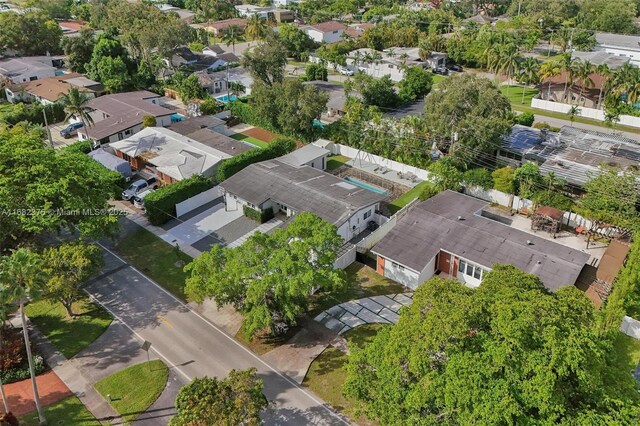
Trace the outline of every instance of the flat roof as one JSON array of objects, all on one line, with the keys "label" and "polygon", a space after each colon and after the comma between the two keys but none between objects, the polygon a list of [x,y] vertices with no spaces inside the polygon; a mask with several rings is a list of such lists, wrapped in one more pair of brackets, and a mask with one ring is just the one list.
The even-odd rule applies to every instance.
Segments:
[{"label": "flat roof", "polygon": [[301,166],[317,159],[324,156],[328,156],[331,152],[325,148],[312,144],[308,144],[289,153],[279,158],[279,160],[285,163],[289,164],[293,166]]},{"label": "flat roof", "polygon": [[309,166],[295,167],[276,159],[250,165],[220,184],[227,192],[258,206],[268,200],[272,200],[288,206],[297,212],[309,212],[314,213],[328,222],[339,226],[356,212],[364,208],[377,204],[384,199],[383,195],[355,185],[328,173]]},{"label": "flat roof", "polygon": [[608,33],[596,32],[595,36],[597,44],[601,46],[607,47],[618,48],[622,48],[630,50],[640,50],[640,36],[627,35]]},{"label": "flat roof", "polygon": [[466,195],[451,191],[445,191],[413,207],[384,238],[372,248],[373,252],[418,272],[422,271],[436,254],[443,250],[488,268],[497,263],[511,264],[528,273],[537,275],[548,289],[554,291],[562,287],[574,285],[583,267],[589,259],[589,254],[533,235],[480,215],[488,203]]}]

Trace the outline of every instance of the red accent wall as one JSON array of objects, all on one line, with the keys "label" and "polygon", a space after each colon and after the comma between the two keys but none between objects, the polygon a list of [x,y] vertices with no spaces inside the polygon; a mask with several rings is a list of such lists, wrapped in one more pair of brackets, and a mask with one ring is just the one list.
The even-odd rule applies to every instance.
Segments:
[{"label": "red accent wall", "polygon": [[385,258],[381,257],[382,256],[377,256],[377,265],[376,272],[381,275],[384,276],[384,268]]}]

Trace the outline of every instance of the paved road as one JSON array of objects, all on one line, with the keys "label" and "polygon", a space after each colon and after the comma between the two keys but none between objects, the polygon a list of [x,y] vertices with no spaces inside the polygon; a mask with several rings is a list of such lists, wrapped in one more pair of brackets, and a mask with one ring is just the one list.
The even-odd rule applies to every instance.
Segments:
[{"label": "paved road", "polygon": [[340,425],[349,423],[308,390],[298,385],[272,368],[258,357],[191,310],[111,252],[105,252],[105,269],[101,277],[87,287],[87,291],[116,317],[135,332],[139,338],[150,341],[157,354],[182,377],[187,380],[205,375],[223,377],[232,369],[244,369],[254,366],[265,383],[265,395],[274,404],[264,416],[267,424],[287,424]]}]

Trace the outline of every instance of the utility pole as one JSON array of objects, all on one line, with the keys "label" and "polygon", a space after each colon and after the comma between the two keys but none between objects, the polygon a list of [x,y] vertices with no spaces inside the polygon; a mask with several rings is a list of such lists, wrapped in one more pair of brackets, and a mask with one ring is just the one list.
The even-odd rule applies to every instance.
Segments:
[{"label": "utility pole", "polygon": [[522,2],[520,0],[518,3],[518,9],[517,16],[520,16],[521,10],[521,6]]},{"label": "utility pole", "polygon": [[48,122],[46,114],[46,108],[43,107],[43,114],[45,126],[46,131],[49,143],[52,149],[54,149],[54,146],[51,135],[48,125]]},{"label": "utility pole", "polygon": [[231,101],[230,96],[229,79],[229,75],[230,71],[229,72],[230,67],[228,62],[226,65],[227,76],[226,77],[227,98],[227,103],[229,103]]}]

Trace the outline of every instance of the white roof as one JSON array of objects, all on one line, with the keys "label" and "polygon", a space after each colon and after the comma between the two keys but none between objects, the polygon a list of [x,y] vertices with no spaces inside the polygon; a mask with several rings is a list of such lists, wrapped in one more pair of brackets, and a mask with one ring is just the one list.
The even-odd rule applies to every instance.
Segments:
[{"label": "white roof", "polygon": [[145,155],[147,161],[156,167],[158,171],[177,180],[181,180],[199,174],[205,174],[223,160],[232,156],[205,145],[171,130],[160,127],[148,127],[128,138],[109,145],[114,149],[133,157]]},{"label": "white roof", "polygon": [[287,164],[294,166],[301,166],[309,163],[317,159],[330,154],[330,151],[322,147],[318,146],[314,144],[308,144],[294,151],[279,158],[279,160]]}]

